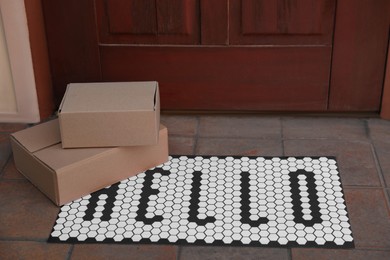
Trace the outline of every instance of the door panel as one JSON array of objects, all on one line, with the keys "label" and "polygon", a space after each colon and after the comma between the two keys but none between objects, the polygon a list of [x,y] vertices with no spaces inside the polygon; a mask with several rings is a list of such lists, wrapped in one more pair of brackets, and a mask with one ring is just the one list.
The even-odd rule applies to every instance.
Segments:
[{"label": "door panel", "polygon": [[390,13],[390,0],[370,1],[362,0],[173,0],[42,0],[45,19],[52,75],[57,105],[61,99],[68,82],[158,80],[160,84],[162,109],[242,110],[271,111],[375,111],[379,109],[387,44]]},{"label": "door panel", "polygon": [[[114,34],[148,34],[157,35],[157,24],[156,9],[155,0],[142,0],[144,1],[130,0],[126,1],[122,0],[107,0],[106,3],[107,17],[107,21],[109,29],[109,33]],[[146,16],[149,19],[145,19]]]},{"label": "door panel", "polygon": [[184,1],[180,0],[96,0],[96,6],[98,23],[98,27],[100,42],[108,44],[112,43],[117,44],[199,44],[200,39],[199,0],[188,0]]},{"label": "door panel", "polygon": [[201,44],[206,45],[228,45],[228,18],[229,8],[228,1],[224,0],[212,0],[214,1],[206,0],[200,0],[201,15]]},{"label": "door panel", "polygon": [[331,81],[330,86],[330,98],[329,109],[332,111],[379,111],[381,102],[386,62],[386,55],[389,38],[390,12],[390,0],[382,0],[370,1],[358,0],[343,0],[338,3],[337,13],[338,21],[335,28],[335,44],[333,54],[333,64]]},{"label": "door panel", "polygon": [[231,0],[230,15],[230,44],[243,44],[247,45],[254,44],[289,44],[310,45],[314,44],[331,45],[334,19],[335,0]]},{"label": "door panel", "polygon": [[67,84],[73,82],[92,82],[101,81],[101,74],[99,48],[96,27],[94,0],[89,0],[85,1],[73,0],[59,1],[45,0],[42,2],[44,15],[51,71],[54,88],[55,103],[58,106],[62,99]]},{"label": "door panel", "polygon": [[311,110],[320,111],[326,110],[327,102],[331,47],[320,48],[280,47],[250,48],[238,47],[234,48],[216,47],[201,48],[197,47],[154,47],[102,46],[101,51],[102,71],[103,81],[125,81],[130,80],[141,81],[153,79],[159,81],[160,87],[161,105],[163,109],[178,110],[244,110],[285,111],[292,110],[307,111]]}]

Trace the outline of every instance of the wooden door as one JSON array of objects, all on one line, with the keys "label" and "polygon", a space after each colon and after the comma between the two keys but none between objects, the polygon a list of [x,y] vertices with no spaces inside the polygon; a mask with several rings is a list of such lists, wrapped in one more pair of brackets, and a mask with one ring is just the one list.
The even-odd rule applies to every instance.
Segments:
[{"label": "wooden door", "polygon": [[44,0],[44,9],[57,103],[61,99],[66,83],[78,81],[130,81],[159,80],[162,108],[167,110],[243,110],[266,111],[328,111],[331,103],[330,85],[335,31],[337,24],[336,4],[342,0],[148,0],[78,0],[56,1]]}]

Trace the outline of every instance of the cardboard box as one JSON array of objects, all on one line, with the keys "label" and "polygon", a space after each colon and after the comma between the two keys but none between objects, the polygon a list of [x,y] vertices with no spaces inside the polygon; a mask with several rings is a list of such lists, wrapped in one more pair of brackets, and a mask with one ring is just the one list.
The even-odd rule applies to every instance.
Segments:
[{"label": "cardboard box", "polygon": [[58,114],[60,122],[60,128],[63,148],[94,147],[113,147],[120,146],[153,145],[157,144],[160,119],[159,91],[157,82],[119,82],[115,83],[77,83],[69,84],[62,101]]},{"label": "cardboard box", "polygon": [[168,161],[168,143],[167,128],[161,125],[159,132],[159,141],[157,145],[151,146],[118,147],[114,148],[96,148],[62,149],[60,141],[60,136],[58,120],[56,119],[21,131],[11,135],[11,141],[16,168],[39,189],[51,199],[56,205],[62,205],[78,198],[156,166]]}]

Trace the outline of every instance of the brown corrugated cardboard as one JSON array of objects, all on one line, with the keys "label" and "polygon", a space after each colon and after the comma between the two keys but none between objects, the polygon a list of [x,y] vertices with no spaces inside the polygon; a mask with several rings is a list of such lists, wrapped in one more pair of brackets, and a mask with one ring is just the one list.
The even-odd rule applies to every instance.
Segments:
[{"label": "brown corrugated cardboard", "polygon": [[69,84],[61,104],[59,111],[60,129],[63,148],[94,147],[110,147],[121,146],[152,145],[157,144],[160,117],[159,91],[157,82],[117,82],[115,83],[75,83]]},{"label": "brown corrugated cardboard", "polygon": [[16,166],[18,170],[56,204],[61,205],[134,175],[161,164],[168,160],[168,135],[166,126],[160,125],[159,132],[159,140],[157,145],[149,146],[120,147],[110,148],[94,148],[62,149],[60,141],[60,134],[58,120],[56,119],[21,131],[11,135],[11,142]]}]

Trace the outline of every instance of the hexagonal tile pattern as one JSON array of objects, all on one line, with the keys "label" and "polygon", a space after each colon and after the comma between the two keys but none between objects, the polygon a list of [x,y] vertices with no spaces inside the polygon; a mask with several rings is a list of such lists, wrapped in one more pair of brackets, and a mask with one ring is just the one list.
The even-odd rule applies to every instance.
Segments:
[{"label": "hexagonal tile pattern", "polygon": [[353,246],[353,239],[337,166],[335,159],[330,157],[283,157],[183,156],[172,156],[167,163],[67,204],[62,207],[52,231],[50,241],[65,242],[171,243],[176,244],[225,245],[306,246],[318,246],[349,247]]}]

